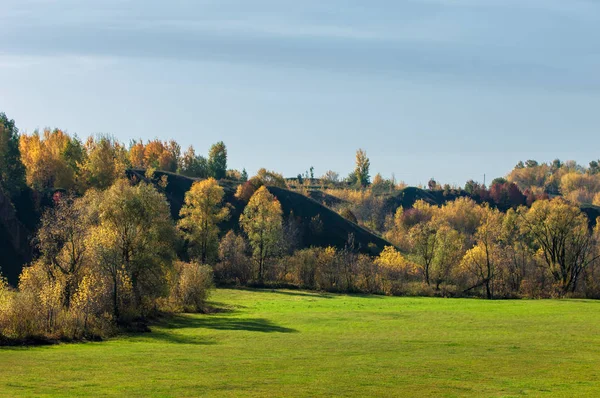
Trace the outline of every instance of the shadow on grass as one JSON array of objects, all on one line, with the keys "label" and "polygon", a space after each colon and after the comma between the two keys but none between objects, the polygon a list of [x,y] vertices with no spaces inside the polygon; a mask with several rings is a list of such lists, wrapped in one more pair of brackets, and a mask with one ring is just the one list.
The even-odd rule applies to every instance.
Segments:
[{"label": "shadow on grass", "polygon": [[270,293],[282,295],[292,296],[296,296],[312,298],[320,298],[331,299],[335,297],[331,294],[327,293],[322,293],[314,292],[316,293],[295,292],[291,291],[271,290],[261,290],[260,292]]},{"label": "shadow on grass", "polygon": [[387,296],[366,293],[346,292],[329,292],[317,291],[285,290],[251,287],[238,287],[237,290],[243,290],[255,293],[276,294],[292,296],[298,296],[310,298],[319,298],[332,299],[336,297],[341,297],[345,296],[366,298],[371,299],[383,299]]},{"label": "shadow on grass", "polygon": [[182,329],[186,328],[193,329],[207,329],[218,330],[241,331],[259,332],[264,333],[297,333],[297,330],[280,326],[267,319],[259,318],[235,318],[213,315],[202,315],[195,317],[178,315],[166,319],[160,323],[160,326],[166,329]]}]

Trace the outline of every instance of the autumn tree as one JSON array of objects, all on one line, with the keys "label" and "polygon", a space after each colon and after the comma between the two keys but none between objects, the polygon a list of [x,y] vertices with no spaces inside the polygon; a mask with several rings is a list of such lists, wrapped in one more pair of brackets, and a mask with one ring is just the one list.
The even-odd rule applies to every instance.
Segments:
[{"label": "autumn tree", "polygon": [[201,156],[197,156],[193,147],[189,146],[182,156],[180,168],[180,173],[184,175],[189,177],[200,178],[205,178],[209,176],[208,164],[207,159]]},{"label": "autumn tree", "polygon": [[496,209],[485,208],[482,222],[475,235],[476,243],[474,247],[467,251],[461,262],[461,266],[462,270],[471,275],[475,280],[473,285],[466,290],[474,289],[481,286],[485,286],[486,297],[492,300],[494,292],[493,288],[495,279],[498,277],[502,254],[503,249],[501,245],[503,220],[503,215]]},{"label": "autumn tree", "polygon": [[21,153],[19,147],[19,141],[18,130],[15,126],[14,120],[9,120],[4,113],[0,113],[0,189],[4,189],[8,194],[11,199],[14,199],[25,186],[25,167],[21,159]]},{"label": "autumn tree", "polygon": [[356,176],[357,183],[364,188],[370,184],[370,177],[369,173],[370,165],[370,161],[365,150],[359,149],[356,153],[356,165],[354,173]]},{"label": "autumn tree", "polygon": [[247,244],[243,236],[237,234],[230,230],[222,239],[219,246],[219,262],[215,267],[215,277],[222,281],[234,281],[243,285],[252,279],[252,266],[247,254]]},{"label": "autumn tree", "polygon": [[536,201],[524,216],[523,221],[523,228],[532,238],[536,247],[540,250],[542,259],[556,282],[562,294],[576,291],[579,277],[584,269],[598,257],[595,252],[594,239],[588,228],[588,220],[578,207],[565,201],[561,197],[550,200]]},{"label": "autumn tree", "polygon": [[27,171],[27,183],[34,189],[41,190],[57,188],[72,189],[75,185],[79,163],[83,158],[83,152],[76,138],[72,139],[68,134],[59,129],[45,129],[41,135],[37,130],[32,135],[22,134],[20,138],[20,149],[23,161]]},{"label": "autumn tree", "polygon": [[227,149],[224,143],[221,141],[215,144],[210,148],[208,160],[208,165],[209,171],[211,176],[218,180],[225,178],[227,169]]},{"label": "autumn tree", "polygon": [[440,290],[441,283],[448,283],[455,269],[458,265],[463,255],[463,244],[464,239],[460,233],[446,224],[442,224],[437,227],[435,240],[436,244],[434,249],[433,258],[429,267],[429,277],[431,282],[435,285],[435,289]]},{"label": "autumn tree", "polygon": [[104,192],[91,191],[88,195],[95,195],[97,203],[97,226],[92,230],[89,241],[94,253],[97,265],[110,280],[114,314],[117,319],[121,316],[121,295],[126,287],[130,285],[135,305],[143,315],[154,308],[156,298],[167,295],[166,272],[171,266],[174,256],[174,238],[176,234],[166,198],[151,185],[143,183],[134,186],[125,180],[119,180]]},{"label": "autumn tree", "polygon": [[145,146],[142,140],[138,141],[137,140],[133,140],[130,145],[128,156],[131,167],[138,169],[142,169],[146,167],[145,162]]},{"label": "autumn tree", "polygon": [[198,255],[202,263],[206,263],[209,260],[213,260],[216,255],[218,247],[218,224],[226,219],[229,214],[228,208],[222,206],[224,190],[213,177],[208,179],[194,183],[191,188],[185,195],[185,203],[180,212],[179,228],[183,231],[188,241],[197,249]]},{"label": "autumn tree", "polygon": [[90,203],[83,198],[76,199],[72,196],[59,196],[56,200],[54,207],[50,208],[43,214],[37,236],[37,243],[41,256],[42,263],[46,266],[46,270],[51,278],[63,277],[65,281],[64,292],[65,306],[69,308],[71,299],[83,275],[82,270],[85,266],[88,254],[88,241],[90,226]]},{"label": "autumn tree", "polygon": [[331,170],[328,170],[321,178],[322,181],[329,184],[336,184],[340,181],[340,177],[338,173]]},{"label": "autumn tree", "polygon": [[85,145],[87,154],[85,161],[81,168],[81,178],[84,188],[90,188],[105,189],[109,187],[118,179],[124,176],[125,171],[127,167],[127,152],[123,146],[111,136],[100,136],[96,139],[89,137]]},{"label": "autumn tree", "polygon": [[420,223],[411,228],[409,233],[411,246],[411,251],[421,269],[422,269],[426,284],[430,286],[431,279],[430,277],[433,261],[435,257],[438,241],[437,229],[434,223],[430,222]]},{"label": "autumn tree", "polygon": [[287,186],[285,179],[282,174],[262,168],[258,170],[258,171],[255,177],[261,180],[263,185],[268,186],[274,186],[282,188],[286,188]]},{"label": "autumn tree", "polygon": [[258,266],[258,277],[259,281],[263,281],[265,269],[265,261],[271,256],[275,254],[280,239],[282,234],[282,211],[280,203],[263,185],[251,197],[240,218],[240,224],[249,239],[253,252],[254,258]]}]

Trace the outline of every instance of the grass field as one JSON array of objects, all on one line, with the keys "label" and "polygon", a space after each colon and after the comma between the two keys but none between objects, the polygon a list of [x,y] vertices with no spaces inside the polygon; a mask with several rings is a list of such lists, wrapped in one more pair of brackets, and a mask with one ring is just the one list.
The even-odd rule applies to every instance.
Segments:
[{"label": "grass field", "polygon": [[57,395],[98,396],[117,395],[138,396],[310,396],[490,396],[600,396],[600,301],[507,301],[331,295],[296,291],[276,291],[218,290],[213,295],[214,304],[229,310],[211,315],[187,315],[175,318],[168,326],[153,327],[153,333],[116,338],[105,342],[26,348],[0,348],[0,396]]}]

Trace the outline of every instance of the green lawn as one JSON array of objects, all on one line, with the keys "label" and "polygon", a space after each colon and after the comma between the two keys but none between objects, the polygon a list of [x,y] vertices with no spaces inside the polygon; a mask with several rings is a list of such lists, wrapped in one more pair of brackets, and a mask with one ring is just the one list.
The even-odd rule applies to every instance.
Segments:
[{"label": "green lawn", "polygon": [[493,396],[600,396],[600,302],[578,300],[552,301],[503,301],[335,295],[290,291],[217,290],[213,296],[214,304],[229,310],[212,315],[189,315],[178,317],[167,327],[154,327],[152,333],[117,338],[104,342],[28,348],[0,348],[0,396],[56,395],[99,396],[113,395],[140,396],[308,396]]}]

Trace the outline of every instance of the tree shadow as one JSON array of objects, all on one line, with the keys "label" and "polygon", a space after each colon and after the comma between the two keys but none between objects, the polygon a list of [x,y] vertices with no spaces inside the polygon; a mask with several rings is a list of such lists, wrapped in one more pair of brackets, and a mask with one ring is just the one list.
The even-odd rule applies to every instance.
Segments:
[{"label": "tree shadow", "polygon": [[245,331],[267,333],[297,333],[297,330],[280,326],[267,319],[261,318],[232,318],[223,316],[211,315],[203,315],[198,317],[182,316],[174,316],[161,322],[160,326],[166,329],[181,329],[188,328],[220,330],[241,331]]},{"label": "tree shadow", "polygon": [[189,336],[171,332],[166,332],[159,330],[152,330],[151,333],[143,336],[145,338],[162,341],[162,342],[174,344],[201,345],[214,345],[218,343],[215,340],[203,338],[200,336]]},{"label": "tree shadow", "polygon": [[316,292],[315,293],[295,292],[290,291],[270,290],[265,290],[261,292],[278,294],[280,295],[295,296],[311,298],[321,298],[330,299],[334,298],[333,294]]}]

